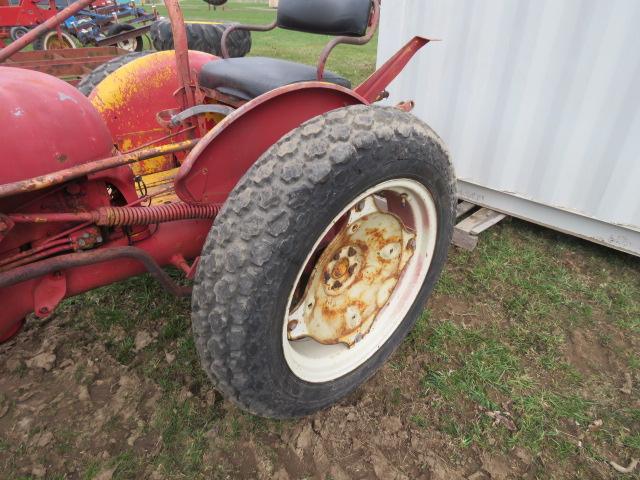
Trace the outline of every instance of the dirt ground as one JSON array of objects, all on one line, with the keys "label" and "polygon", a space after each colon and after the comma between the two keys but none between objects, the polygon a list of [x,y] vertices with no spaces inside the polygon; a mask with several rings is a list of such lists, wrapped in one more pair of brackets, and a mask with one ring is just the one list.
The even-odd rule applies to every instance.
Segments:
[{"label": "dirt ground", "polygon": [[67,301],[59,313],[46,322],[30,320],[22,334],[0,348],[0,478],[97,479],[161,478],[386,479],[638,478],[640,468],[626,475],[617,472],[608,462],[624,467],[640,455],[640,263],[637,259],[517,222],[507,222],[482,235],[479,250],[469,255],[452,249],[450,263],[422,319],[399,351],[374,378],[335,407],[299,421],[268,421],[242,412],[219,396],[200,370],[189,333],[189,304],[169,298],[147,277],[136,279]]}]

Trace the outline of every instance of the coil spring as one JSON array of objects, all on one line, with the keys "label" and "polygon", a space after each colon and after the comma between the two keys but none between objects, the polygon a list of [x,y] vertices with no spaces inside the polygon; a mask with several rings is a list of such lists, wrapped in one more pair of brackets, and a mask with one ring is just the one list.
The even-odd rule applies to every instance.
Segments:
[{"label": "coil spring", "polygon": [[144,207],[103,207],[97,210],[97,214],[96,223],[101,226],[124,226],[145,225],[182,220],[195,219],[205,219],[214,218],[220,212],[220,205],[192,205],[184,203],[172,203],[163,205]]}]

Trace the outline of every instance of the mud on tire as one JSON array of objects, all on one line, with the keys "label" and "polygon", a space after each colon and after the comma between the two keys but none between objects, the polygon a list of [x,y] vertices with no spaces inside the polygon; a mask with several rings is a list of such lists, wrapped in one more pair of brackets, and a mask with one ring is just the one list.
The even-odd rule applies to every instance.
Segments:
[{"label": "mud on tire", "polygon": [[[353,390],[376,372],[401,343],[420,315],[445,263],[455,218],[455,180],[446,149],[432,129],[411,115],[392,108],[357,106],[336,110],[310,120],[277,142],[258,160],[237,184],[214,223],[203,250],[194,288],[192,307],[193,333],[202,365],[219,390],[243,408],[262,416],[288,418],[308,415],[335,402]],[[312,383],[301,380],[289,368],[283,354],[282,331],[289,294],[307,254],[332,219],[347,205],[372,186],[397,178],[409,178],[425,186],[434,198],[438,218],[435,248],[426,278],[407,314],[388,340],[359,367],[332,381]]]},{"label": "mud on tire", "polygon": [[[222,55],[221,44],[223,32],[232,24],[224,23],[185,22],[185,26],[187,34],[188,48],[192,50],[198,50],[218,56]],[[160,20],[153,23],[150,33],[153,46],[156,50],[172,50],[174,46],[170,20]],[[228,40],[228,49],[231,57],[242,57],[249,53],[252,43],[250,31],[240,30],[236,30],[229,35]]]}]

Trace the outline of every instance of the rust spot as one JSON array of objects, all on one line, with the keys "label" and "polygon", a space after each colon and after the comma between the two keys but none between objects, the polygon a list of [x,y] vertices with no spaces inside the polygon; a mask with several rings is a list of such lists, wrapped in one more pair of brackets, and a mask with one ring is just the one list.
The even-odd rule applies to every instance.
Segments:
[{"label": "rust spot", "polygon": [[349,262],[346,258],[342,258],[341,260],[337,262],[331,273],[331,274],[334,278],[339,278],[345,275],[349,269]]},{"label": "rust spot", "polygon": [[60,163],[64,163],[68,160],[68,156],[65,154],[61,154],[63,153],[56,155],[56,160]]}]

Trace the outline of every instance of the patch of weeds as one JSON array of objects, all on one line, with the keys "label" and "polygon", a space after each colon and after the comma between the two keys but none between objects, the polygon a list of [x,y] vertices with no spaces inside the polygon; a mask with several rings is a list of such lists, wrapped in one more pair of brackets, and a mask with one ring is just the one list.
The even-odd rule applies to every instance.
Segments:
[{"label": "patch of weeds", "polygon": [[96,460],[92,460],[87,466],[82,476],[82,480],[92,480],[100,473],[101,469],[101,463]]},{"label": "patch of weeds", "polygon": [[83,381],[85,377],[86,371],[86,365],[85,363],[81,363],[79,364],[78,364],[74,372],[74,379],[76,383],[81,384]]},{"label": "patch of weeds", "polygon": [[447,415],[441,418],[440,425],[440,431],[446,433],[454,438],[460,438],[462,435],[462,433],[459,422],[455,419]]},{"label": "patch of weeds", "polygon": [[429,326],[431,315],[430,310],[426,308],[416,322],[415,326],[411,331],[404,343],[411,345],[415,349],[420,349],[422,345],[426,338],[428,338]]},{"label": "patch of weeds", "polygon": [[[519,444],[537,453],[546,445],[551,445],[560,458],[575,452],[575,446],[562,434],[565,423],[577,422],[583,425],[588,424],[591,402],[575,394],[563,394],[543,388],[535,382],[523,367],[521,360],[533,347],[522,348],[524,340],[514,342],[518,348],[512,349],[507,342],[515,340],[513,335],[505,335],[492,327],[474,330],[460,327],[449,320],[434,326],[425,344],[438,360],[427,367],[422,379],[421,384],[428,394],[443,397],[443,403],[436,407],[439,425],[438,429],[459,440],[463,446],[475,445],[488,447],[490,436],[506,449]],[[579,374],[550,354],[542,363],[549,362],[546,367],[576,381],[580,380]],[[493,419],[480,412],[487,411],[506,411],[511,414],[516,425],[516,431],[512,432],[502,423],[494,423]],[[540,337],[558,349],[560,342],[552,335]],[[473,419],[469,419],[469,412],[478,410]],[[443,415],[443,410],[456,413]]]},{"label": "patch of weeds", "polygon": [[9,451],[10,449],[11,444],[3,438],[0,438],[0,452],[2,452]]},{"label": "patch of weeds", "polygon": [[135,455],[133,451],[126,451],[128,452],[121,453],[110,462],[110,466],[115,469],[112,479],[116,480],[124,480],[126,479],[137,478],[140,468],[139,460]]},{"label": "patch of weeds", "polygon": [[401,403],[402,399],[402,392],[400,388],[398,387],[394,387],[391,392],[391,395],[390,400],[392,404],[397,406]]},{"label": "patch of weeds", "polygon": [[234,415],[229,420],[229,427],[225,433],[225,436],[229,439],[235,440],[235,439],[239,438],[243,429],[241,419]]},{"label": "patch of weeds", "polygon": [[435,288],[435,293],[445,295],[456,296],[465,294],[466,292],[464,285],[457,281],[452,273],[449,268],[445,268],[441,275]]},{"label": "patch of weeds", "polygon": [[63,429],[57,431],[55,436],[56,438],[55,446],[56,450],[62,454],[66,454],[70,453],[73,449],[74,440],[77,438],[77,433],[71,430],[67,429]]},{"label": "patch of weeds", "polygon": [[410,421],[420,428],[426,428],[428,424],[427,420],[419,414],[415,414],[410,417]]},{"label": "patch of weeds", "polygon": [[130,363],[135,356],[134,346],[135,348],[135,340],[133,336],[127,336],[121,340],[108,339],[105,343],[107,349],[116,359],[120,364],[126,365]]},{"label": "patch of weeds", "polygon": [[518,362],[509,349],[492,338],[482,336],[474,332],[457,327],[448,321],[441,325],[449,323],[449,327],[437,328],[432,338],[433,345],[443,348],[442,342],[446,338],[455,345],[465,347],[456,352],[455,359],[459,367],[448,371],[436,370],[428,370],[422,381],[423,388],[437,390],[446,399],[451,400],[459,395],[463,395],[473,402],[485,408],[493,410],[497,409],[497,393],[508,393],[508,388],[506,384],[507,377],[515,373],[518,368]]},{"label": "patch of weeds", "polygon": [[514,445],[519,444],[527,447],[534,452],[539,452],[543,446],[550,444],[559,452],[566,451],[562,436],[567,432],[562,432],[563,422],[567,420],[583,424],[587,424],[589,420],[588,410],[592,403],[576,395],[569,395],[565,396],[543,390],[524,395],[516,395],[512,396],[514,413],[517,419],[518,429],[509,440],[509,444]]},{"label": "patch of weeds", "polygon": [[212,419],[207,409],[198,408],[190,401],[179,402],[174,398],[168,398],[164,403],[157,417],[156,426],[160,431],[163,439],[163,448],[156,460],[170,476],[181,475],[191,476],[201,470],[202,459],[206,446],[205,434],[208,430]]}]

